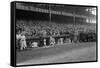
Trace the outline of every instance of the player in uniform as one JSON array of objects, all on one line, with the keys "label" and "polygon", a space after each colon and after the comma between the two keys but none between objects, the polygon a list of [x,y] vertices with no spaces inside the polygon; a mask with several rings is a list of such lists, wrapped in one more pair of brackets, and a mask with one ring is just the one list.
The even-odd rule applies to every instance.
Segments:
[{"label": "player in uniform", "polygon": [[20,45],[20,50],[22,50],[26,48],[27,46],[26,42],[26,38],[24,34],[22,32],[21,36]]},{"label": "player in uniform", "polygon": [[55,42],[55,39],[52,37],[50,37],[50,45],[53,46],[54,46]]}]

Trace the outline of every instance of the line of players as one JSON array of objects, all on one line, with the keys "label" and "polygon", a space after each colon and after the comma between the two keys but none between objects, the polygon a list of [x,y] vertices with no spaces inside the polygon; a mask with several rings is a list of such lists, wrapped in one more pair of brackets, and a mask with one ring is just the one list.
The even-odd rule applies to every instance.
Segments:
[{"label": "line of players", "polygon": [[[50,36],[49,39],[45,38],[40,38],[37,40],[33,40],[32,38],[32,42],[30,39],[29,42],[31,44],[27,44],[27,40],[24,33],[18,33],[20,34],[16,34],[16,47],[21,50],[23,50],[27,48],[28,47],[41,47],[50,46],[54,46],[58,44],[59,45],[63,45],[64,43],[64,38],[60,37],[59,39],[55,39],[54,37]],[[67,40],[66,38],[68,44],[69,42],[70,44],[71,40],[67,38]]]},{"label": "line of players", "polygon": [[[62,45],[65,43],[64,40],[64,38],[60,37],[62,38],[56,39],[55,38],[51,36],[48,38],[44,38],[40,39],[37,41],[32,41],[31,44],[32,47],[36,47],[49,46]],[[67,43],[70,43],[71,42],[70,39],[66,39]]]},{"label": "line of players", "polygon": [[36,39],[37,38],[28,39],[27,40],[24,32],[20,32],[16,34],[16,47],[21,50],[23,50],[29,47],[44,47],[49,46],[62,45],[66,43],[70,43],[75,42],[73,43],[78,42],[96,42],[96,34],[95,33],[91,33],[85,34],[87,33],[81,33],[78,35],[69,34],[65,36],[61,36],[61,35],[54,37],[55,36],[44,37],[40,37]]}]

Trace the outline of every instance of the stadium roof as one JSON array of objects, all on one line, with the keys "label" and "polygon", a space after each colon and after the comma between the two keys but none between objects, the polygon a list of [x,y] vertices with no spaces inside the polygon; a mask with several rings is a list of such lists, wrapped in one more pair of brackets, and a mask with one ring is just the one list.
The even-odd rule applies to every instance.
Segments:
[{"label": "stadium roof", "polygon": [[40,4],[31,4],[21,3],[17,3],[16,5],[16,9],[25,10],[29,11],[33,11],[47,13],[55,14],[60,15],[69,16],[73,16],[83,18],[88,18],[86,17],[91,18],[96,18],[96,7],[88,7],[82,6],[84,7],[80,6],[82,7],[78,6],[73,6],[69,5],[71,6],[67,5],[69,6],[65,5],[54,5]]}]

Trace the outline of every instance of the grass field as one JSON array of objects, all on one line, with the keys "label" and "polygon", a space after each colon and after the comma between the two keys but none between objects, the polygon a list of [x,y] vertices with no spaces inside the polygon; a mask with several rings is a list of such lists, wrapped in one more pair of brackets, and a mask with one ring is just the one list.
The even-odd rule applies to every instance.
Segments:
[{"label": "grass field", "polygon": [[18,50],[16,57],[17,55],[16,59],[17,57],[17,65],[24,65],[35,64],[54,63],[69,62],[73,62],[88,61],[96,61],[96,43],[94,42],[88,42],[86,43],[74,43],[63,45],[61,45],[53,47],[43,48],[31,48],[24,51],[20,51],[20,53]]}]

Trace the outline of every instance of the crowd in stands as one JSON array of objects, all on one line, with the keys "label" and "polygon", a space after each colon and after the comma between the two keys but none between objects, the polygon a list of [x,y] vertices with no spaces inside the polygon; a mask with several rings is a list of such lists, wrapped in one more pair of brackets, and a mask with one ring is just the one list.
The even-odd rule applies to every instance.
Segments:
[{"label": "crowd in stands", "polygon": [[[28,38],[29,40],[29,44],[31,41],[31,44],[28,45],[32,45],[35,44],[36,46],[37,42],[38,42],[38,44],[40,43],[44,45],[40,45],[38,46],[48,45],[52,45],[56,43],[56,44],[60,43],[59,44],[61,43],[62,44],[68,40],[67,43],[68,41],[73,42],[73,39],[75,43],[78,39],[80,43],[81,42],[83,41],[86,42],[92,41],[96,41],[96,33],[95,28],[91,27],[93,26],[85,25],[87,26],[83,25],[79,25],[81,24],[76,25],[72,24],[64,24],[60,23],[60,24],[54,22],[40,21],[29,21],[17,20],[16,23],[16,31],[17,35],[19,31],[23,32],[24,33],[20,33],[18,36],[20,36],[20,38],[24,39],[23,43],[25,43],[21,49],[25,48],[26,47],[25,39],[27,40]],[[34,42],[33,44],[32,41],[33,39],[35,38],[35,40],[36,40],[36,38],[39,38],[39,40],[40,41],[35,41]],[[22,36],[19,35],[22,34]],[[70,40],[67,39],[69,38]],[[48,39],[49,37],[49,41]],[[51,42],[50,40],[51,38]],[[62,41],[64,42],[61,42]]]},{"label": "crowd in stands", "polygon": [[24,29],[26,33],[27,37],[32,36],[30,37],[43,36],[43,33],[45,35],[46,33],[46,36],[55,35],[59,35],[69,33],[76,33],[76,34],[80,32],[88,32],[92,31],[93,32],[97,32],[94,30],[96,29],[90,26],[88,26],[88,27],[83,25],[79,25],[65,24],[59,24],[54,22],[50,22],[44,21],[45,22],[39,21],[28,21],[18,20],[16,23],[16,30],[18,31],[20,29]]}]

